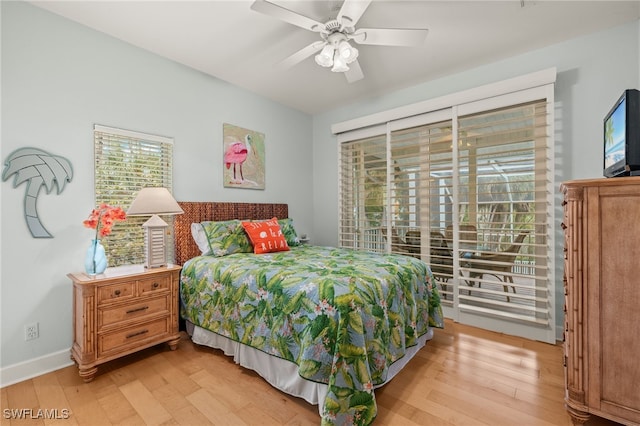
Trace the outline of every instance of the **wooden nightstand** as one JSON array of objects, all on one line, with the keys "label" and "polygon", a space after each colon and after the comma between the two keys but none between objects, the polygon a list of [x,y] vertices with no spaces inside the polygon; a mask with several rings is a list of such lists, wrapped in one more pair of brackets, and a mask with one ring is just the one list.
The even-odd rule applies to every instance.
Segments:
[{"label": "wooden nightstand", "polygon": [[98,369],[98,365],[160,343],[167,342],[171,350],[175,350],[180,338],[178,328],[178,299],[180,266],[170,266],[150,269],[146,269],[141,265],[107,268],[104,274],[89,276],[84,273],[72,273],[67,276],[73,281],[74,341],[70,356],[78,364],[80,375],[86,383],[93,379]]}]

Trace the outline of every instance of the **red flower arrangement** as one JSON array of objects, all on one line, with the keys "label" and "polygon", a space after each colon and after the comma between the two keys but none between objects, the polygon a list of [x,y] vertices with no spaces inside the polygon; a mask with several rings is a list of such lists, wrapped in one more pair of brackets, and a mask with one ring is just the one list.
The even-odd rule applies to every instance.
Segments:
[{"label": "red flower arrangement", "polygon": [[92,229],[96,229],[96,240],[102,237],[108,236],[110,234],[115,221],[126,220],[126,213],[121,207],[114,207],[104,203],[97,208],[93,209],[87,220],[83,221],[84,226]]}]

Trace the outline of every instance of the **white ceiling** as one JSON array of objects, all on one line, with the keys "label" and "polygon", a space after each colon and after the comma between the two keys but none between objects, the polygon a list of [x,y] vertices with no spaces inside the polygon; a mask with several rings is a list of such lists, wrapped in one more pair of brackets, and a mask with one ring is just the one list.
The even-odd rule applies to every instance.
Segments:
[{"label": "white ceiling", "polygon": [[[31,1],[31,3],[132,44],[296,109],[313,114],[437,78],[575,37],[638,19],[640,15],[640,1],[539,1],[525,0],[487,1],[373,0],[356,27],[387,28],[428,28],[429,32],[424,46],[412,48],[356,45],[360,51],[359,61],[364,74],[363,80],[348,85],[343,75],[318,66],[311,57],[291,69],[283,71],[276,68],[278,62],[305,46],[319,39],[317,34],[251,10],[252,0],[208,1],[48,1]],[[335,17],[340,1],[271,1],[321,22]]]}]

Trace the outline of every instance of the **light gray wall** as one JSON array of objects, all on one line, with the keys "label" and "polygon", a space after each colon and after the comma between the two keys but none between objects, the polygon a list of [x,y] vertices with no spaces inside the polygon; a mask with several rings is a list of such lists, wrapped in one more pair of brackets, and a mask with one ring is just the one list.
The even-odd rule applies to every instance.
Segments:
[{"label": "light gray wall", "polygon": [[[632,23],[572,40],[433,81],[428,82],[373,99],[314,116],[313,123],[313,171],[314,213],[316,218],[313,233],[318,244],[336,245],[338,241],[338,218],[337,141],[330,131],[332,124],[480,86],[556,66],[558,72],[555,90],[555,172],[556,188],[563,180],[602,177],[602,119],[624,89],[639,87],[639,21]],[[559,225],[562,215],[559,193],[556,199],[556,301],[556,324],[561,326],[563,297],[562,292],[562,236]]]},{"label": "light gray wall", "polygon": [[[3,161],[13,151],[22,147],[36,147],[67,158],[74,167],[74,178],[59,195],[42,190],[38,199],[38,210],[43,223],[55,238],[34,240],[28,232],[23,215],[24,185],[13,189],[13,179],[1,183],[1,368],[69,349],[72,342],[72,292],[67,273],[82,270],[84,256],[93,232],[81,225],[94,206],[93,177],[93,123],[174,137],[174,195],[178,201],[200,201],[282,202],[290,204],[290,214],[300,232],[312,233],[312,173],[311,116],[285,107],[216,79],[162,58],[23,2],[1,2],[2,20],[2,139],[0,155]],[[222,125],[226,122],[265,133],[266,161],[266,190],[224,189],[222,183]],[[41,338],[25,343],[23,325],[39,321]]]}]

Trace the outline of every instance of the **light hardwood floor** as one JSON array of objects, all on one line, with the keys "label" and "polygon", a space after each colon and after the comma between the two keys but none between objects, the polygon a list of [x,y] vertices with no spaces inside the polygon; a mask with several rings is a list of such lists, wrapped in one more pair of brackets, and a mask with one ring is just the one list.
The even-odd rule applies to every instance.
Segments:
[{"label": "light hardwood floor", "polygon": [[[2,425],[174,425],[320,425],[317,407],[275,390],[256,374],[236,365],[219,351],[196,346],[184,335],[176,351],[170,351],[166,345],[161,345],[101,366],[94,382],[82,383],[75,366],[69,367],[1,389]],[[563,372],[561,347],[503,335],[447,321],[445,330],[437,330],[434,338],[391,383],[376,391],[379,411],[375,425],[572,425],[563,405]],[[42,419],[17,420],[9,418],[8,410],[31,409],[32,417],[38,417],[38,408],[63,417],[68,409],[69,418],[54,421]],[[586,426],[616,425],[604,419],[592,418]]]}]

